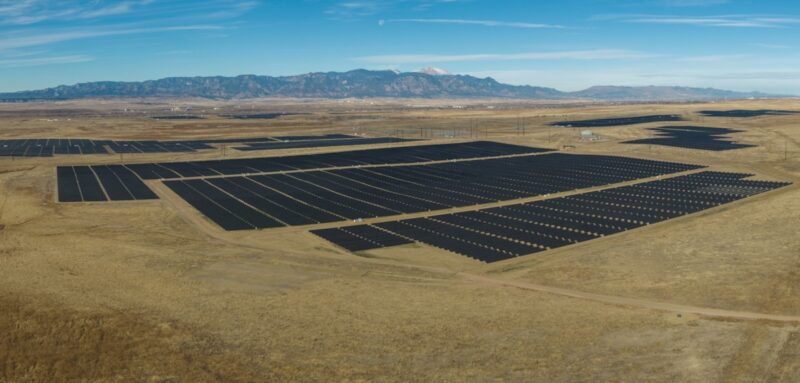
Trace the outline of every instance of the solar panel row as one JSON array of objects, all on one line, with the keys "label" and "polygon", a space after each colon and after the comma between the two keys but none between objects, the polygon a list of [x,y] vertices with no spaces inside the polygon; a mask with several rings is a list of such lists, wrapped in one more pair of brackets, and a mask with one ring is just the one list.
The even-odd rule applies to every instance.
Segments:
[{"label": "solar panel row", "polygon": [[360,226],[319,230],[314,233],[319,236],[339,245],[350,251],[356,252],[364,250],[396,246],[406,244],[413,243],[413,241],[393,233],[370,226]]},{"label": "solar panel row", "polygon": [[128,169],[120,165],[97,165],[93,166],[61,166],[57,167],[58,198],[60,202],[88,202],[142,200],[157,199],[156,195],[134,174]]},{"label": "solar panel row", "polygon": [[[0,156],[29,157],[50,157],[56,155],[102,154],[119,153],[168,153],[193,152],[200,150],[215,149],[211,144],[225,144],[230,143],[259,145],[263,144],[272,149],[278,149],[294,147],[310,147],[333,146],[330,142],[341,141],[340,145],[348,145],[367,144],[371,140],[378,140],[371,143],[379,143],[381,139],[390,142],[399,142],[394,138],[362,138],[340,134],[329,134],[316,136],[285,136],[250,138],[185,140],[171,141],[143,140],[100,140],[57,138],[27,139],[12,139],[0,140]],[[279,146],[272,147],[266,143],[272,143]],[[363,143],[359,140],[368,140]]]},{"label": "solar panel row", "polygon": [[169,153],[192,152],[199,150],[210,149],[215,148],[204,142],[198,141],[108,141],[102,143],[107,146],[115,153]]},{"label": "solar panel row", "polygon": [[332,153],[275,157],[160,163],[133,164],[125,165],[144,179],[174,179],[187,177],[249,174],[324,168],[366,165],[379,165],[424,162],[536,153],[550,151],[545,149],[505,144],[487,141],[478,141],[465,143],[425,145],[395,148],[375,149]]},{"label": "solar panel row", "polygon": [[[199,188],[215,188],[214,195],[225,200],[234,198],[236,203],[231,202],[241,214],[264,215],[287,226],[381,217],[482,204],[605,185],[700,168],[698,166],[618,157],[593,155],[577,155],[554,153],[537,156],[510,157],[461,162],[447,162],[424,165],[387,166],[362,169],[358,168],[251,176],[240,176],[183,181]],[[227,217],[220,220],[208,216],[223,228],[227,226]],[[237,227],[240,229],[273,227],[271,224]],[[175,185],[171,181],[165,183],[169,186]]]},{"label": "solar panel row", "polygon": [[97,154],[108,153],[106,149],[100,144],[94,141],[85,139],[8,139],[6,140],[0,140],[0,156],[27,157],[50,157],[54,155],[83,154]]},{"label": "solar panel row", "polygon": [[566,127],[603,127],[627,125],[655,122],[674,121],[683,121],[683,118],[679,115],[647,115],[649,116],[626,117],[588,120],[568,121],[563,121],[550,123],[551,126]]},{"label": "solar panel row", "polygon": [[271,150],[322,147],[347,146],[391,143],[408,142],[416,141],[416,140],[387,137],[380,137],[376,138],[362,138],[340,139],[307,140],[303,141],[279,141],[265,142],[249,143],[245,146],[234,147],[234,149],[241,151]]},{"label": "solar panel row", "polygon": [[415,241],[470,257],[485,262],[494,262],[593,239],[696,212],[789,185],[789,183],[745,180],[746,174],[711,172],[707,171],[678,177],[553,199],[466,212],[364,225],[311,231],[315,234],[348,250],[358,251],[391,246],[391,244],[376,243],[371,248],[368,234],[359,242],[349,238],[342,232],[373,233],[378,230],[395,234],[405,241]]},{"label": "solar panel row", "polygon": [[772,110],[763,109],[759,110],[718,110],[714,111],[708,110],[699,112],[700,114],[711,117],[721,117],[744,118],[762,116],[773,116],[790,115],[800,113],[799,111],[777,110]]},{"label": "solar panel row", "polygon": [[657,132],[657,137],[627,141],[622,143],[631,144],[647,144],[713,151],[721,151],[753,147],[756,145],[740,144],[726,139],[725,135],[742,131],[732,129],[692,126],[665,126],[667,127],[654,128],[650,129]]}]

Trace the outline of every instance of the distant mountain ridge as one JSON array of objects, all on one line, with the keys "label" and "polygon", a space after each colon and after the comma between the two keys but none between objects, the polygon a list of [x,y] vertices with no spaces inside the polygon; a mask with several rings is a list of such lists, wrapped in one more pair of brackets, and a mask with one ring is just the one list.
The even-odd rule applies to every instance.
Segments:
[{"label": "distant mountain ridge", "polygon": [[188,98],[237,99],[271,97],[302,98],[494,98],[520,99],[582,99],[606,101],[698,101],[707,100],[786,97],[756,92],[738,92],[707,88],[697,88],[662,86],[633,87],[611,86],[597,86],[576,92],[563,92],[552,88],[503,84],[491,78],[481,78],[465,75],[437,74],[418,72],[375,71],[360,69],[346,72],[309,73],[301,75],[277,77],[254,75],[198,77],[175,77],[139,82],[119,82],[107,81],[83,83],[36,90],[0,94],[0,101],[59,100],[98,98]]}]

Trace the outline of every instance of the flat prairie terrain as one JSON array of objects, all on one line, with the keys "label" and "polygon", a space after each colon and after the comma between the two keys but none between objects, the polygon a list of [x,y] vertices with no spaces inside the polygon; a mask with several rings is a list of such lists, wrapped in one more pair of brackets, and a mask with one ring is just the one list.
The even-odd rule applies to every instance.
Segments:
[{"label": "flat prairie terrain", "polygon": [[[579,103],[531,103],[500,101],[427,100],[260,100],[233,102],[151,100],[0,104],[0,138],[180,139],[335,133],[430,139],[438,143],[481,139],[555,149],[572,153],[607,154],[706,165],[713,170],[755,173],[757,179],[793,182],[791,186],[687,216],[587,242],[491,264],[417,244],[351,254],[309,233],[307,227],[239,232],[223,232],[157,182],[147,182],[162,199],[151,201],[57,204],[55,165],[102,164],[339,152],[399,144],[244,152],[221,148],[193,153],[62,156],[43,158],[0,158],[0,382],[157,382],[373,382],[798,382],[800,377],[800,115],[743,118],[703,117],[697,111],[739,109],[800,110],[800,100],[759,100],[720,103],[611,105]],[[647,127],[691,125],[740,129],[730,139],[756,147],[720,152],[621,143],[654,135]],[[688,120],[591,129],[598,141],[582,141],[579,129],[548,127],[552,121],[679,113]],[[229,119],[223,115],[271,113],[298,113],[273,119]],[[167,120],[150,117],[193,114],[203,119]]]}]

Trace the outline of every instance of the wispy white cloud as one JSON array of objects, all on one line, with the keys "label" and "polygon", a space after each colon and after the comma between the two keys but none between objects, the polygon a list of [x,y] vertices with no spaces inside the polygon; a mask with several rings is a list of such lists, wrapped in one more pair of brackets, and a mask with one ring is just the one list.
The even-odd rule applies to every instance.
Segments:
[{"label": "wispy white cloud", "polygon": [[404,6],[413,11],[424,11],[436,5],[444,5],[464,2],[470,0],[344,0],[336,3],[326,9],[325,14],[334,19],[355,19],[375,15],[400,6]]},{"label": "wispy white cloud", "polygon": [[676,59],[676,61],[685,62],[710,63],[713,62],[729,62],[735,60],[740,60],[745,59],[750,57],[749,55],[737,54],[732,54],[728,55],[711,55],[695,56],[681,57]]},{"label": "wispy white cloud", "polygon": [[256,0],[209,0],[202,2],[194,2],[187,4],[150,0],[93,0],[71,1],[35,0],[0,0],[0,25],[13,26],[23,26],[52,21],[83,21],[134,15],[155,20],[168,17],[184,17],[221,18],[238,16],[258,6],[260,2]]},{"label": "wispy white cloud", "polygon": [[376,14],[388,8],[396,2],[392,1],[359,0],[358,0],[351,0],[337,3],[324,11],[329,17],[338,18],[343,18],[348,19],[369,16]]},{"label": "wispy white cloud", "polygon": [[[260,4],[260,0],[209,0],[189,3],[152,0],[83,0],[77,1],[33,0],[0,0],[0,28],[6,32],[0,33],[0,66],[11,67],[58,64],[91,61],[92,57],[74,52],[55,54],[45,52],[58,50],[58,43],[115,36],[176,32],[221,31],[231,26],[214,25],[222,20],[231,19],[255,8]],[[33,47],[39,47],[38,52],[34,53]]]},{"label": "wispy white cloud", "polygon": [[501,27],[527,29],[562,29],[566,27],[559,25],[539,23],[519,22],[492,20],[453,19],[390,19],[388,20],[382,20],[381,24],[388,23],[408,23],[433,24],[473,25],[491,27]]},{"label": "wispy white cloud", "polygon": [[105,2],[99,1],[61,1],[57,2],[45,0],[0,0],[0,24],[13,25],[28,25],[50,20],[71,20],[100,18],[128,13],[139,7],[153,3],[153,0],[132,0]]},{"label": "wispy white cloud", "polygon": [[759,43],[755,44],[755,46],[763,48],[772,49],[790,49],[793,47],[792,46],[780,44],[764,43]]},{"label": "wispy white cloud", "polygon": [[33,57],[0,59],[0,67],[25,67],[46,65],[76,63],[92,61],[93,57],[82,55],[68,55],[66,56],[55,56]]},{"label": "wispy white cloud", "polygon": [[613,15],[609,16],[599,16],[594,19],[614,19],[630,23],[648,24],[681,25],[715,27],[748,28],[783,28],[798,24],[800,24],[800,17],[787,16],[783,17],[764,15],[723,15],[701,16],[646,15]]},{"label": "wispy white cloud", "polygon": [[220,30],[225,28],[220,26],[210,25],[186,25],[184,26],[154,27],[148,28],[122,28],[118,29],[114,28],[96,29],[62,30],[54,31],[50,33],[39,33],[27,35],[20,35],[20,33],[0,35],[0,51],[14,49],[45,45],[60,42],[93,38],[112,36],[179,31],[204,31]]},{"label": "wispy white cloud", "polygon": [[774,70],[772,71],[749,71],[737,72],[715,73],[700,73],[694,74],[695,77],[700,78],[712,79],[731,80],[790,80],[797,81],[800,77],[800,71],[794,70]]},{"label": "wispy white cloud", "polygon": [[406,64],[445,63],[451,62],[504,61],[535,61],[558,60],[606,60],[639,59],[655,57],[651,54],[636,51],[613,49],[599,49],[597,50],[586,50],[543,52],[531,52],[504,54],[479,54],[445,55],[412,54],[367,56],[355,58],[358,61],[373,64],[395,65]]}]

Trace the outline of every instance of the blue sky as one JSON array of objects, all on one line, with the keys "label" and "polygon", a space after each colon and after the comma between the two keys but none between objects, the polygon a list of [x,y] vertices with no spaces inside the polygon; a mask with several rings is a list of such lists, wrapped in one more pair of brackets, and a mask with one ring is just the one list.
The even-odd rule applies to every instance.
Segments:
[{"label": "blue sky", "polygon": [[502,0],[220,0],[198,1],[164,0],[0,0],[0,91],[13,91],[100,80],[138,81],[173,76],[260,74],[287,75],[318,71],[342,71],[358,68],[414,71],[424,67],[438,67],[454,73],[493,77],[502,82],[547,86],[572,91],[595,85],[678,85],[800,94],[800,4],[793,0],[768,1],[746,0]]}]

